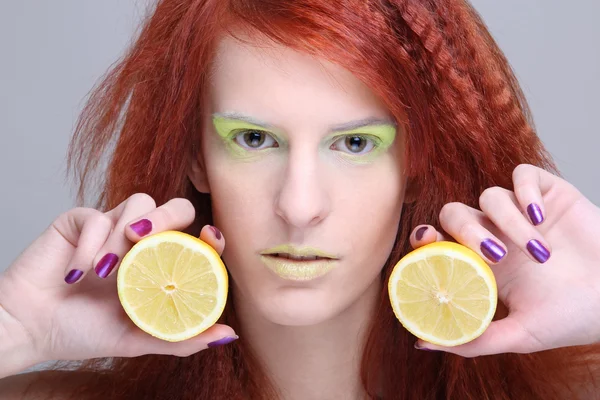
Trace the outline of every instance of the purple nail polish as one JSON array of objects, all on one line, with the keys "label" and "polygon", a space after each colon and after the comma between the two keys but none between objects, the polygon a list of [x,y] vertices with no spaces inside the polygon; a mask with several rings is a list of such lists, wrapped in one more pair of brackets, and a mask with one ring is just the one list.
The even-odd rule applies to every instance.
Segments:
[{"label": "purple nail polish", "polygon": [[422,239],[425,233],[428,229],[427,225],[418,229],[415,234],[416,239],[419,241]]},{"label": "purple nail polish", "polygon": [[228,336],[216,341],[214,341],[210,343],[207,345],[209,348],[216,347],[228,344],[238,339],[240,337],[234,336]]},{"label": "purple nail polish", "polygon": [[147,235],[148,234],[152,231],[152,223],[150,220],[146,219],[142,219],[142,220],[136,222],[130,225],[130,226],[138,236],[142,237]]},{"label": "purple nail polish", "polygon": [[222,237],[222,234],[219,229],[214,226],[210,226],[210,227],[215,235],[215,236],[219,241]]},{"label": "purple nail polish", "polygon": [[66,276],[64,281],[68,284],[72,284],[78,281],[83,275],[83,271],[76,269],[72,269]]},{"label": "purple nail polish", "polygon": [[481,252],[490,260],[497,263],[506,255],[506,252],[501,246],[491,239],[486,239],[481,243],[480,248]]},{"label": "purple nail polish", "polygon": [[102,278],[106,278],[114,268],[119,261],[119,257],[113,253],[109,253],[102,257],[102,258],[95,267],[95,271],[98,276]]},{"label": "purple nail polish", "polygon": [[544,219],[540,208],[537,204],[533,203],[531,203],[527,208],[527,212],[530,218],[532,223],[536,226],[542,223]]},{"label": "purple nail polish", "polygon": [[439,350],[430,349],[425,347],[420,347],[417,342],[416,344],[415,342],[414,347],[415,349],[425,351],[431,352],[435,352]]},{"label": "purple nail polish", "polygon": [[532,256],[540,263],[544,263],[548,260],[550,256],[550,252],[537,240],[533,239],[528,242],[526,247]]}]

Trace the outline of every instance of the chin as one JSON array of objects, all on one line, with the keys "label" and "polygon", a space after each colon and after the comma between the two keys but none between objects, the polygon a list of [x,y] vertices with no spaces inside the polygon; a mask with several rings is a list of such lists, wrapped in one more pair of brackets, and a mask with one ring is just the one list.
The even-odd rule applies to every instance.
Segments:
[{"label": "chin", "polygon": [[335,317],[338,313],[338,311],[330,299],[323,299],[312,291],[304,291],[304,293],[299,293],[293,290],[285,289],[285,293],[278,293],[273,295],[268,302],[259,306],[264,318],[275,324],[286,326],[309,326],[319,324]]}]

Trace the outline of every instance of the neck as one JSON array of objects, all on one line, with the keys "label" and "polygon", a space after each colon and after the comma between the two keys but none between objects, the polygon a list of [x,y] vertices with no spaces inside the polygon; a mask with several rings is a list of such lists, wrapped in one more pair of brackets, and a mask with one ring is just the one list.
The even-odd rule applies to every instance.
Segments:
[{"label": "neck", "polygon": [[364,345],[371,321],[376,309],[381,290],[381,283],[377,279],[353,304],[331,319],[313,326],[286,326],[275,324],[260,317],[250,305],[241,298],[235,298],[236,311],[242,330],[243,340],[248,342],[259,359],[272,382],[278,390],[282,399],[288,400],[335,399],[365,399],[366,397],[360,378],[360,367]]}]

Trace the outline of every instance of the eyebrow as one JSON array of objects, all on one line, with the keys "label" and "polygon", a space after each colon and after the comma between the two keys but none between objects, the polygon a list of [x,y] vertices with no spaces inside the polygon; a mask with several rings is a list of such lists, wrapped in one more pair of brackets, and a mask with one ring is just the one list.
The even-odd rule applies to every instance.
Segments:
[{"label": "eyebrow", "polygon": [[363,119],[349,122],[333,126],[330,130],[332,132],[341,132],[348,131],[368,126],[387,125],[396,126],[395,122],[388,118],[379,118],[371,117]]},{"label": "eyebrow", "polygon": [[[349,131],[367,126],[388,125],[396,127],[396,123],[390,118],[380,118],[371,117],[362,119],[332,126],[328,131],[333,133]],[[225,112],[221,113],[214,113],[213,117],[242,121],[269,130],[281,130],[271,124],[243,114],[235,112]]]}]

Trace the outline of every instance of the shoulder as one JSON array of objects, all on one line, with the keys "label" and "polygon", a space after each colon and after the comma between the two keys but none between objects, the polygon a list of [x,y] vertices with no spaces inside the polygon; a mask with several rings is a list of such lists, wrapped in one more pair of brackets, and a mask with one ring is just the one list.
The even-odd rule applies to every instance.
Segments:
[{"label": "shoulder", "polygon": [[94,373],[90,372],[68,371],[37,371],[7,377],[0,380],[0,399],[7,400],[60,400],[69,398],[68,394],[76,388],[84,384],[93,377]]}]

